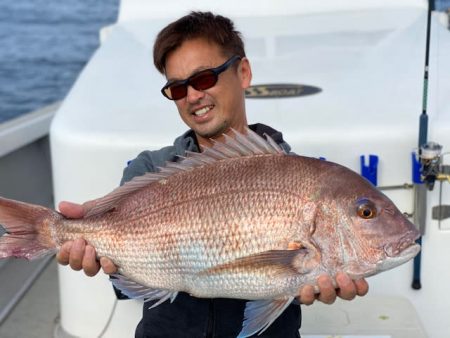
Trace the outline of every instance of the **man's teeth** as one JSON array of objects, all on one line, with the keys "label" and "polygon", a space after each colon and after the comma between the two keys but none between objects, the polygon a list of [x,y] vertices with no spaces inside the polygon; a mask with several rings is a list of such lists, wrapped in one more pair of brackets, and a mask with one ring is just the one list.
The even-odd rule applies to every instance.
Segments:
[{"label": "man's teeth", "polygon": [[203,108],[198,110],[193,113],[197,116],[202,116],[208,112],[211,108],[212,107],[205,107]]}]

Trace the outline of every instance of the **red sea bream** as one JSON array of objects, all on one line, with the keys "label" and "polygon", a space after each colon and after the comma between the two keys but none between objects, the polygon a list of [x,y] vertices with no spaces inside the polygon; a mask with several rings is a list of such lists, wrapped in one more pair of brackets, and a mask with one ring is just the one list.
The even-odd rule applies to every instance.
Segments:
[{"label": "red sea bream", "polygon": [[316,284],[316,278],[324,272],[334,276],[340,270],[355,278],[366,277],[397,266],[413,258],[421,248],[414,241],[420,234],[389,199],[358,174],[340,165],[326,161],[284,153],[270,137],[266,140],[248,130],[245,136],[237,133],[201,153],[189,153],[178,163],[169,163],[158,173],[150,173],[136,178],[96,201],[83,219],[71,220],[51,209],[0,198],[0,223],[6,231],[0,239],[0,258],[13,256],[31,259],[57,250],[63,242],[82,237],[96,248],[98,256],[109,256],[120,269],[113,284],[132,298],[159,300],[153,306],[168,299],[174,299],[180,290],[197,297],[222,297],[248,299],[243,327],[239,337],[246,337],[264,330],[278,317],[297,295],[301,285]]}]

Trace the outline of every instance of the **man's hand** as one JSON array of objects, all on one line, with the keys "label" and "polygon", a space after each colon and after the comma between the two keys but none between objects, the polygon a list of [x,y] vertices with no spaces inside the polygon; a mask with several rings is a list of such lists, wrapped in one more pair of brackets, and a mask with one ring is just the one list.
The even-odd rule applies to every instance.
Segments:
[{"label": "man's hand", "polygon": [[351,300],[358,296],[364,296],[368,291],[369,286],[365,279],[353,280],[345,273],[339,272],[336,276],[336,287],[334,286],[330,276],[328,275],[321,275],[317,280],[319,290],[319,294],[315,294],[313,285],[306,285],[300,289],[300,301],[302,304],[311,305],[316,299],[324,303],[331,304],[339,297],[345,300]]},{"label": "man's hand", "polygon": [[[106,274],[112,274],[117,272],[117,268],[110,259],[101,256],[100,261],[97,261],[96,256],[95,248],[87,243],[84,239],[80,238],[73,241],[68,241],[63,244],[56,256],[59,263],[63,265],[70,265],[71,268],[77,271],[82,269],[87,276],[93,276],[97,274],[101,267]],[[90,206],[89,202],[82,205],[64,201],[59,204],[59,211],[67,218],[82,218]]]}]

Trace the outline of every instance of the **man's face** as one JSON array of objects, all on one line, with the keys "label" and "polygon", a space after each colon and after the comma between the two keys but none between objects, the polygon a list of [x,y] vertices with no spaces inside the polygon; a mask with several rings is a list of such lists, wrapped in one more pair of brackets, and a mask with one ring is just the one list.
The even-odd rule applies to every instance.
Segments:
[{"label": "man's face", "polygon": [[[220,74],[217,83],[207,90],[199,91],[188,85],[187,97],[174,101],[182,119],[196,134],[200,144],[208,144],[209,138],[216,138],[227,132],[232,128],[242,132],[247,125],[245,110],[245,104],[244,89],[250,85],[251,77],[251,71],[247,58],[237,61],[225,71]],[[212,68],[222,65],[228,58],[222,54],[219,47],[202,39],[187,40],[178,48],[169,54],[166,60],[166,76],[169,81],[185,79],[201,70]]]}]

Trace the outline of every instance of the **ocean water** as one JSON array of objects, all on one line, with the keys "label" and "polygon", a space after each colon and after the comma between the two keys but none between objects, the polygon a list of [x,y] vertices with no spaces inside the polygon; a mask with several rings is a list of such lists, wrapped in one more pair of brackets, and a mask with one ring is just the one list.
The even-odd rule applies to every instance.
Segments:
[{"label": "ocean water", "polygon": [[116,21],[118,12],[119,0],[0,0],[0,123],[64,98],[88,60],[99,44],[99,29]]}]

